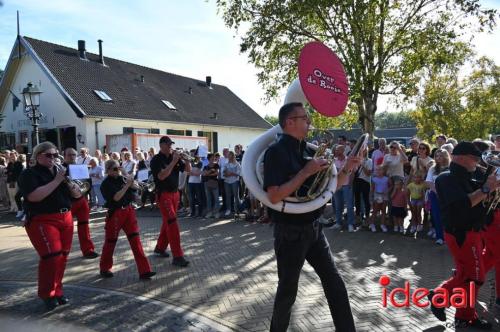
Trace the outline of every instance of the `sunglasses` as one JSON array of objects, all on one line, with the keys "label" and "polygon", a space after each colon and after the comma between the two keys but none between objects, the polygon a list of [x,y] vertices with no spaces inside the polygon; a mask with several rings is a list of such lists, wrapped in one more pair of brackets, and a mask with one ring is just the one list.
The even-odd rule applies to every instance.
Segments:
[{"label": "sunglasses", "polygon": [[109,170],[115,171],[118,171],[119,169],[119,167],[114,167]]},{"label": "sunglasses", "polygon": [[57,158],[60,155],[57,153],[43,153],[42,156],[43,154],[46,158],[53,159]]},{"label": "sunglasses", "polygon": [[390,146],[390,149],[397,149],[397,147],[395,146]]}]

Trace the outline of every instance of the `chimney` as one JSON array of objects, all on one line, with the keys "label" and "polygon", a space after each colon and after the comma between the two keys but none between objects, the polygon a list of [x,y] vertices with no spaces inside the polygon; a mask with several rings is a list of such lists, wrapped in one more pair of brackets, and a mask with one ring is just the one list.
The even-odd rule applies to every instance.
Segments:
[{"label": "chimney", "polygon": [[144,83],[145,79],[144,75],[140,75],[140,79],[141,83]]},{"label": "chimney", "polygon": [[83,60],[88,60],[86,56],[85,41],[83,40],[78,40],[78,47],[79,57]]},{"label": "chimney", "polygon": [[103,41],[100,39],[98,40],[99,48],[99,62],[104,66],[106,66],[104,60],[102,49],[102,45]]},{"label": "chimney", "polygon": [[208,88],[212,89],[211,83],[212,79],[211,76],[206,76],[206,84]]}]

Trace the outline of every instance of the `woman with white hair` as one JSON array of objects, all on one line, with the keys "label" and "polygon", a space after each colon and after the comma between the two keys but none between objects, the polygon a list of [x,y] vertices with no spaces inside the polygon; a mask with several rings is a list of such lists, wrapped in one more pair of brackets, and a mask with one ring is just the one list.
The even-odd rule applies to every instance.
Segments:
[{"label": "woman with white hair", "polygon": [[82,197],[76,185],[70,185],[65,182],[67,170],[63,167],[56,167],[55,160],[59,155],[54,144],[50,142],[44,142],[37,145],[33,150],[33,158],[36,162],[35,166],[24,171],[19,178],[19,187],[25,199],[25,207],[27,216],[25,226],[29,238],[40,258],[38,272],[38,296],[43,299],[48,310],[53,310],[56,306],[68,303],[68,299],[64,296],[62,284],[66,263],[71,247],[73,235],[73,224],[71,210],[71,197]]},{"label": "woman with white hair", "polygon": [[98,211],[102,210],[105,202],[101,192],[99,188],[101,184],[104,179],[104,168],[100,164],[97,158],[91,157],[89,164],[90,167],[89,171],[89,175],[92,181],[91,197],[91,201],[95,202],[95,206],[91,208]]}]

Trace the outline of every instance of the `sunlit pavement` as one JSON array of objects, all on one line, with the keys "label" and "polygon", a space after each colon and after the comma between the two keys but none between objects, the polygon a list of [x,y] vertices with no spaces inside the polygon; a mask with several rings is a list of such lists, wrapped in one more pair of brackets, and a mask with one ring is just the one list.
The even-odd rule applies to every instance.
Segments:
[{"label": "sunlit pavement", "polygon": [[[269,329],[277,278],[273,247],[272,230],[269,225],[253,224],[242,221],[180,218],[182,242],[186,257],[191,263],[188,268],[172,267],[170,258],[161,258],[152,254],[162,219],[157,211],[138,211],[142,243],[153,267],[158,273],[151,281],[140,281],[127,239],[122,232],[116,248],[113,271],[115,275],[112,279],[100,279],[98,260],[86,260],[81,257],[76,231],[64,280],[66,293],[72,302],[46,314],[43,304],[36,296],[36,278],[38,258],[19,222],[15,221],[12,215],[0,214],[0,322],[4,328],[13,322],[23,322],[21,331],[32,331],[55,326],[61,331],[114,330],[173,331],[264,331]],[[401,287],[409,280],[412,290],[418,287],[434,287],[451,274],[452,262],[446,247],[435,245],[433,241],[365,231],[350,233],[325,229],[325,233],[330,241],[337,265],[346,283],[358,331],[450,331],[454,309],[448,309],[448,324],[436,320],[427,308],[419,308],[413,305],[408,308],[382,307],[382,289],[378,282],[381,275],[388,275],[392,281],[388,288]],[[301,277],[297,299],[293,309],[289,331],[325,331],[334,329],[329,309],[318,278],[311,267],[306,263]],[[489,274],[479,296],[480,312],[492,321],[500,315],[494,307],[493,275]],[[92,237],[99,253],[103,244],[103,215],[96,214],[91,222]],[[500,325],[496,319],[494,330],[500,331]]]}]

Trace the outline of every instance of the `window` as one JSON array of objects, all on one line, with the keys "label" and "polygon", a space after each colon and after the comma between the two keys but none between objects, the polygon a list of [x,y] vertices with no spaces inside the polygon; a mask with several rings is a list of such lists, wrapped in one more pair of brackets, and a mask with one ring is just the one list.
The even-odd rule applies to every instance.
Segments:
[{"label": "window", "polygon": [[10,133],[0,132],[0,149],[9,149],[14,148],[15,144],[15,133]]},{"label": "window", "polygon": [[174,135],[185,136],[185,131],[183,130],[177,130],[171,129],[167,129],[166,133],[168,134],[166,135]]},{"label": "window", "polygon": [[105,92],[101,90],[93,90],[94,93],[103,101],[107,102],[111,102],[113,99]]},{"label": "window", "polygon": [[192,136],[192,130],[186,130],[186,134],[184,135],[188,136]]},{"label": "window", "polygon": [[171,110],[175,110],[174,111],[178,109],[169,101],[167,100],[162,100],[162,101],[164,104],[165,105]]},{"label": "window", "polygon": [[155,128],[139,128],[127,127],[123,127],[123,134],[141,133],[142,134],[159,134],[160,132],[160,130]]}]

